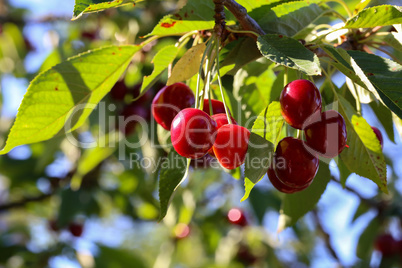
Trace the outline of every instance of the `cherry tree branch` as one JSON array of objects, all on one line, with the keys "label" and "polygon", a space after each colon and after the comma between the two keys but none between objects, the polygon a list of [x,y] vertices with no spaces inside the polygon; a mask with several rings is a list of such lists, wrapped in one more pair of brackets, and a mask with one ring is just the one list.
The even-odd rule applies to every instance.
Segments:
[{"label": "cherry tree branch", "polygon": [[331,255],[340,265],[341,262],[338,256],[331,243],[330,239],[330,235],[324,229],[322,225],[318,214],[316,210],[312,210],[312,214],[316,223],[318,231],[322,234],[325,244]]},{"label": "cherry tree branch", "polygon": [[[255,20],[248,15],[246,8],[239,4],[234,0],[225,0],[223,3],[226,8],[234,15],[239,22],[243,29],[247,31],[252,31],[260,35],[265,35],[265,33]],[[251,36],[255,39],[256,39],[256,36]]]},{"label": "cherry tree branch", "polygon": [[24,199],[17,201],[7,203],[3,204],[0,205],[0,213],[7,211],[7,210],[21,207],[25,206],[27,203],[31,202],[42,201],[50,197],[53,194],[43,194],[33,197],[25,197]]}]

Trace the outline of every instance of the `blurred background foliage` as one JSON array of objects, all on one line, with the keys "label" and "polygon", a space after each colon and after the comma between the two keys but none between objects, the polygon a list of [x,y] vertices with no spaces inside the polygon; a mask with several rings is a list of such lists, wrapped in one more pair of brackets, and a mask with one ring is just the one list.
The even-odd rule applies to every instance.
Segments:
[{"label": "blurred background foliage", "polygon": [[[394,136],[386,137],[384,149],[389,170],[389,195],[381,194],[373,183],[352,174],[345,190],[337,182],[341,174],[336,167],[331,169],[333,178],[316,209],[309,213],[294,226],[278,234],[276,230],[282,195],[272,187],[266,177],[257,185],[246,202],[239,203],[244,190],[241,169],[227,173],[218,168],[200,167],[204,160],[194,163],[187,181],[177,190],[168,214],[162,222],[157,222],[159,211],[157,188],[158,176],[155,167],[166,153],[151,146],[151,137],[158,137],[163,144],[163,137],[156,127],[149,128],[147,141],[143,147],[134,149],[122,144],[118,149],[79,148],[71,144],[64,135],[48,141],[19,147],[0,158],[0,267],[248,267],[327,267],[350,266],[360,267],[377,266],[381,263],[381,255],[373,250],[376,236],[390,232],[395,240],[401,239],[402,198],[400,134],[394,125],[382,126],[373,111],[372,104],[363,106],[369,122],[382,130],[391,128]],[[183,1],[158,1],[148,0],[140,3],[85,16],[78,20],[70,22],[74,2],[51,4],[52,8],[41,10],[46,1],[14,1],[0,0],[0,62],[1,96],[0,140],[3,145],[16,113],[16,109],[29,83],[37,74],[78,53],[110,44],[130,44],[142,42],[140,37],[148,34],[163,16],[183,5]],[[130,100],[137,95],[142,78],[153,71],[152,59],[159,50],[168,44],[175,44],[176,38],[164,38],[148,45],[136,55],[122,79],[100,105],[105,105],[108,119],[134,112],[154,124],[150,117],[150,101],[168,77],[165,73],[150,92],[132,105]],[[99,123],[100,114],[95,111],[85,125],[73,133],[77,141],[85,143],[104,138],[103,128],[112,126],[110,122]],[[255,80],[270,65],[265,59],[245,66],[250,76],[247,81]],[[233,103],[241,103],[243,92],[233,87],[233,76],[222,77]],[[246,218],[246,224],[227,219],[229,210],[238,206]],[[129,160],[132,155],[152,157],[155,161],[144,168]],[[129,141],[136,142],[142,134],[141,126],[135,125],[126,131]],[[261,110],[251,106],[241,105],[241,115],[247,118]],[[382,260],[382,265],[400,265],[399,254]],[[70,181],[82,180],[82,187],[77,191],[70,190]],[[280,74],[272,84],[282,86]],[[351,8],[359,1],[347,1]],[[336,4],[332,5],[344,14],[343,9]],[[119,94],[119,86],[124,88],[124,94]]]}]

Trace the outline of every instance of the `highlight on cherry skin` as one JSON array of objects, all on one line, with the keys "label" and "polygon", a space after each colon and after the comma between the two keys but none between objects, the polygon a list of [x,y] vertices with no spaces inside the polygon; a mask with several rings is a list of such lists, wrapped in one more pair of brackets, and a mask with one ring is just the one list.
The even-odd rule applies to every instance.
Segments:
[{"label": "highlight on cherry skin", "polygon": [[163,87],[156,95],[153,100],[151,107],[153,116],[156,122],[162,126],[165,130],[170,130],[171,124],[176,115],[183,109],[193,107],[195,103],[195,99],[194,94],[190,88],[185,84],[180,82],[167,86]]},{"label": "highlight on cherry skin", "polygon": [[279,191],[283,193],[289,194],[301,191],[308,187],[311,184],[309,183],[304,186],[300,188],[296,188],[288,186],[285,184],[280,180],[278,178],[275,172],[273,164],[271,164],[267,172],[267,175],[272,185]]},{"label": "highlight on cherry skin", "polygon": [[213,150],[215,155],[222,167],[229,169],[234,169],[238,167],[244,163],[248,147],[249,140],[251,132],[248,129],[238,125],[230,124],[226,124],[219,128],[217,132],[215,143],[213,145]]},{"label": "highlight on cherry skin", "polygon": [[171,126],[171,140],[174,148],[179,155],[187,158],[196,159],[204,156],[212,146],[214,144],[216,135],[216,122],[207,114],[201,110],[193,108],[186,108],[179,112],[173,120]]},{"label": "highlight on cherry skin", "polygon": [[337,111],[333,110],[328,110],[315,117],[312,123],[307,123],[304,129],[306,140],[307,147],[306,148],[310,153],[318,155],[327,158],[331,158],[335,157],[341,153],[346,146],[347,138],[347,133],[346,126],[345,122],[343,118]]},{"label": "highlight on cherry skin", "polygon": [[305,121],[314,114],[318,112],[321,112],[322,104],[321,94],[317,88],[312,82],[302,79],[298,79],[300,80],[295,80],[287,84],[282,91],[280,97],[281,111],[285,121],[294,128],[298,129],[302,129]]},{"label": "highlight on cherry skin", "polygon": [[314,178],[318,170],[319,160],[305,149],[304,141],[290,137],[285,137],[278,143],[273,160],[274,159],[275,173],[278,179],[284,184],[289,187],[299,189],[304,188],[310,184]]},{"label": "highlight on cherry skin", "polygon": [[227,215],[227,218],[230,223],[234,225],[237,225],[243,227],[248,225],[248,221],[244,211],[238,208],[234,208],[230,209]]}]

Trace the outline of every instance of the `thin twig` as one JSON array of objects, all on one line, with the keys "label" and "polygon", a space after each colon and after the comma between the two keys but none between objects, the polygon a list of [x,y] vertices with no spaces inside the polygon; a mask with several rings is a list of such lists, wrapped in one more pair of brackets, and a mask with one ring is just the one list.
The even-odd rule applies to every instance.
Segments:
[{"label": "thin twig", "polygon": [[[363,202],[370,207],[376,208],[378,209],[380,205],[376,202],[369,199],[365,198],[359,193],[355,190],[351,188],[350,187],[345,185],[346,186],[343,186],[344,189],[354,194]],[[335,178],[336,177],[331,176],[331,180],[338,183],[339,184],[341,184],[341,182]]]},{"label": "thin twig", "polygon": [[[225,2],[224,0],[224,5],[236,18],[239,22],[243,29],[247,31],[252,31],[260,35],[265,35],[265,33],[255,20],[248,15],[247,12],[246,8],[245,8],[239,4],[234,0],[226,0]],[[257,39],[258,38],[254,35],[249,35],[255,39]]]},{"label": "thin twig", "polygon": [[324,229],[321,223],[320,219],[316,210],[312,210],[312,214],[315,220],[317,227],[318,230],[322,235],[326,246],[333,258],[340,264],[341,264],[341,262],[338,256],[331,243],[330,235]]},{"label": "thin twig", "polygon": [[25,206],[27,203],[31,202],[42,201],[50,197],[53,194],[42,194],[35,197],[25,197],[24,199],[17,201],[4,204],[0,205],[0,213],[3,212],[7,211],[7,210],[21,207]]}]

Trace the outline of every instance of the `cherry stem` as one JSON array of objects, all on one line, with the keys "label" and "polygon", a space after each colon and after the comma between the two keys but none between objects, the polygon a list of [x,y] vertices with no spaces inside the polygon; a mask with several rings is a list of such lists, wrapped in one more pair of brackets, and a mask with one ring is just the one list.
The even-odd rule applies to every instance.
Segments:
[{"label": "cherry stem", "polygon": [[208,91],[208,95],[209,109],[211,115],[213,115],[213,110],[211,98],[212,98],[211,93],[211,91]]},{"label": "cherry stem", "polygon": [[[200,87],[202,72],[204,63],[206,59],[206,56],[208,52],[211,48],[213,40],[209,39],[211,40],[206,41],[208,42],[208,44],[202,56],[199,71],[197,78],[196,95],[195,108],[199,108],[200,106],[199,96],[200,94]],[[204,86],[205,88],[205,85]]]},{"label": "cherry stem", "polygon": [[261,36],[257,33],[253,31],[241,30],[235,30],[230,28],[226,26],[226,28],[225,29],[230,32],[244,34],[252,34],[256,36],[257,38]]},{"label": "cherry stem", "polygon": [[232,124],[232,122],[228,107],[227,106],[223,90],[220,73],[219,58],[219,52],[220,42],[220,38],[217,38],[216,43],[216,48],[217,54],[216,58],[217,74],[217,78],[223,102],[227,118],[229,124]]},{"label": "cherry stem", "polygon": [[284,74],[284,88],[288,83],[288,69],[289,68],[285,67]]}]

